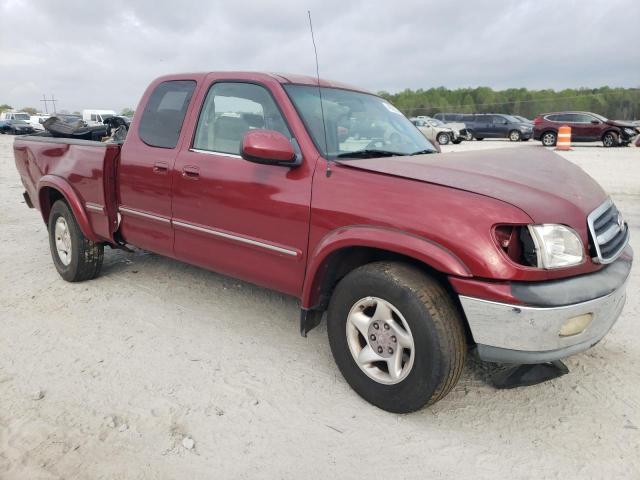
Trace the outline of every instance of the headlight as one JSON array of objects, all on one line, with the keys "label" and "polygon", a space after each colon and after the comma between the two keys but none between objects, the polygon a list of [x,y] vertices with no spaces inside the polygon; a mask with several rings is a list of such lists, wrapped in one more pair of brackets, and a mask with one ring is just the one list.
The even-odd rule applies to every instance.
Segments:
[{"label": "headlight", "polygon": [[632,136],[636,135],[636,131],[634,129],[628,128],[624,128],[625,133],[628,135]]},{"label": "headlight", "polygon": [[566,226],[550,224],[545,224],[541,225],[529,225],[528,228],[535,245],[536,254],[539,268],[549,269],[565,267],[579,264],[583,261],[584,255],[584,248],[581,240],[574,230]]}]

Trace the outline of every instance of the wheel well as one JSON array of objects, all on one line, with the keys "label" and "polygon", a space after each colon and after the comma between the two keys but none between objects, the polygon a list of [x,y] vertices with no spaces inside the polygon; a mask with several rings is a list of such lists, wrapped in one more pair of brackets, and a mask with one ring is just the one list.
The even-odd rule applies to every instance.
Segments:
[{"label": "wheel well", "polygon": [[41,213],[44,220],[46,224],[48,223],[49,215],[52,207],[56,201],[61,200],[65,200],[65,198],[60,191],[50,187],[45,187],[40,190],[39,195],[39,201]]},{"label": "wheel well", "polygon": [[468,324],[458,297],[445,274],[412,257],[381,249],[369,247],[348,247],[333,252],[325,259],[316,276],[322,275],[319,286],[318,301],[311,309],[317,312],[324,312],[327,308],[334,289],[341,279],[353,270],[366,264],[378,261],[391,261],[400,262],[412,265],[438,281],[447,291],[456,304],[462,316],[468,345],[473,342]]},{"label": "wheel well", "polygon": [[609,133],[613,133],[617,138],[619,136],[619,132],[614,129],[609,129],[602,133],[601,140]]}]

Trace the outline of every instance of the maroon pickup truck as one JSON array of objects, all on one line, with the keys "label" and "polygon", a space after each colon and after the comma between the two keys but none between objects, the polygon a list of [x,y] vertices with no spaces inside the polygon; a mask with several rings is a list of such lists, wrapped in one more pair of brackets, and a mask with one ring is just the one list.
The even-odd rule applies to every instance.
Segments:
[{"label": "maroon pickup truck", "polygon": [[326,312],[329,343],[338,366],[348,383],[366,400],[391,412],[408,412],[442,399],[457,383],[469,348],[486,362],[533,364],[560,359],[592,347],[609,331],[623,309],[626,282],[632,261],[628,227],[609,196],[582,169],[539,147],[441,154],[395,107],[380,97],[346,85],[293,75],[230,72],[172,75],[156,79],[145,92],[123,144],[34,136],[15,139],[15,161],[25,188],[26,203],[39,209],[48,228],[54,266],[66,281],[92,280],[100,272],[104,246],[115,248],[139,247],[295,296],[301,301],[300,330],[305,337]]}]

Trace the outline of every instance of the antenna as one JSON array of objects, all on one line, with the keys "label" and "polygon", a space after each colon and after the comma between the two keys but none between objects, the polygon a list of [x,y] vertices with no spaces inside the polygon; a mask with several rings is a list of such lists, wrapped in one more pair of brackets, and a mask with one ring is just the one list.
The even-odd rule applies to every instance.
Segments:
[{"label": "antenna", "polygon": [[[317,50],[313,30],[311,14],[310,10],[308,10],[308,14],[310,30],[313,45],[314,49],[316,68],[316,74],[318,90],[320,102],[321,116],[322,120],[324,137],[325,143],[325,149],[328,150],[328,142],[326,126],[323,104],[322,97],[322,92],[320,84],[319,68]],[[327,163],[326,176],[329,177],[331,176],[330,160],[327,158]]]}]

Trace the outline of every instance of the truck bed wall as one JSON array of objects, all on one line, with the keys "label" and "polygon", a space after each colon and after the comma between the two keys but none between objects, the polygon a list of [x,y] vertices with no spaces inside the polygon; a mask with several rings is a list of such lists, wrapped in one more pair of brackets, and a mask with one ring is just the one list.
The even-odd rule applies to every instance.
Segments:
[{"label": "truck bed wall", "polygon": [[114,177],[120,150],[120,145],[91,141],[48,137],[27,136],[16,138],[14,145],[15,161],[24,186],[34,206],[42,211],[44,218],[49,214],[44,211],[42,189],[53,184],[66,184],[67,190],[60,192],[66,197],[75,196],[67,199],[69,203],[76,203],[86,214],[91,231],[89,236],[100,240],[112,242],[116,223],[117,210]]}]

